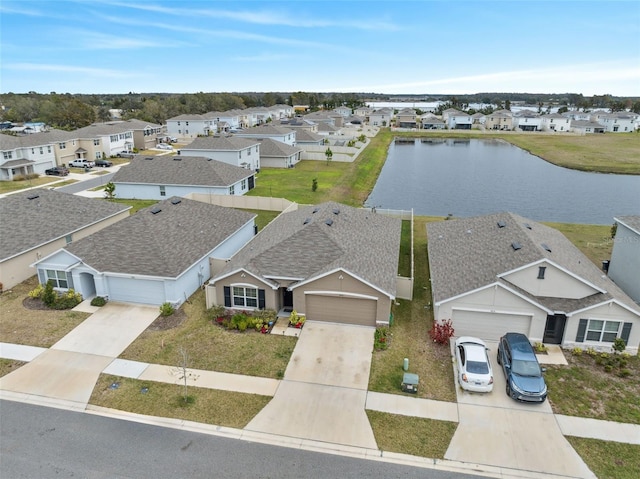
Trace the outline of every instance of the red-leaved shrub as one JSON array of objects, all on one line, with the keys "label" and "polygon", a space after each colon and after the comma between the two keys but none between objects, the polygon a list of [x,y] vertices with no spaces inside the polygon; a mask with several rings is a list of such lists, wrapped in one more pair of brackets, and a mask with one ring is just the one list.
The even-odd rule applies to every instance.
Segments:
[{"label": "red-leaved shrub", "polygon": [[433,327],[429,330],[429,334],[433,341],[441,344],[448,345],[450,339],[454,334],[454,329],[450,319],[442,321],[434,321]]}]

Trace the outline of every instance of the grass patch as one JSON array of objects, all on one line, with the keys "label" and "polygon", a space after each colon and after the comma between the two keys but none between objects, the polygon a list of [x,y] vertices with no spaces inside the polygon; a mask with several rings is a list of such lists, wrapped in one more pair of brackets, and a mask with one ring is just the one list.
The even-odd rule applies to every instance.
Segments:
[{"label": "grass patch", "polygon": [[204,292],[199,290],[182,307],[186,317],[184,321],[176,327],[165,330],[154,330],[153,325],[141,334],[123,353],[120,358],[170,366],[178,365],[180,348],[184,347],[190,359],[189,368],[199,369],[261,377],[280,378],[285,370],[298,338],[263,334],[253,331],[240,332],[226,330],[213,324],[206,311]]},{"label": "grass patch", "polygon": [[130,211],[131,215],[135,213],[141,209],[151,206],[159,202],[156,200],[145,200],[133,199],[114,198],[112,199],[106,200],[116,203],[127,205],[133,207]]},{"label": "grass patch", "polygon": [[578,356],[566,350],[565,355],[569,366],[548,365],[545,377],[549,392],[549,400],[552,406],[554,413],[559,414],[636,424],[640,424],[640,356],[631,356],[627,358],[627,368],[631,371],[631,375],[625,378],[620,377],[614,372],[605,372],[603,366],[596,364],[596,358],[584,353]]},{"label": "grass patch", "polygon": [[405,394],[400,389],[403,373],[403,358],[409,358],[409,371],[419,375],[420,379],[417,397],[446,401],[456,401],[451,354],[448,347],[433,343],[428,334],[433,322],[433,313],[431,308],[424,307],[432,301],[428,278],[426,223],[440,218],[415,216],[414,221],[414,240],[415,268],[414,301],[398,300],[399,305],[393,306],[394,323],[390,329],[392,336],[387,350],[373,352],[369,386],[370,390],[384,393]]},{"label": "grass patch", "polygon": [[600,479],[637,479],[640,469],[640,446],[628,444],[585,438],[571,437],[566,437],[571,445],[578,453],[594,474]]},{"label": "grass patch", "polygon": [[443,458],[457,427],[457,423],[453,422],[411,417],[375,411],[367,410],[366,412],[373,430],[378,447],[383,451],[387,451],[431,458]]},{"label": "grass patch", "polygon": [[398,275],[405,277],[411,277],[411,221],[407,220],[403,220],[402,223],[399,262],[398,271]]},{"label": "grass patch", "polygon": [[611,238],[611,226],[605,225],[592,225],[578,224],[556,223],[543,223],[558,230],[562,233],[592,261],[600,268],[602,267],[602,261],[610,259],[613,246],[613,241]]},{"label": "grass patch", "polygon": [[256,225],[259,232],[282,212],[276,211],[259,210],[245,209],[241,210],[258,215],[255,220]]},{"label": "grass patch", "polygon": [[17,369],[27,363],[25,362],[8,359],[0,358],[0,377],[2,377]]},{"label": "grass patch", "polygon": [[0,194],[3,194],[21,190],[27,188],[44,186],[59,180],[59,178],[48,177],[46,176],[40,176],[42,177],[34,178],[29,180],[9,181],[0,181]]},{"label": "grass patch", "polygon": [[90,314],[68,310],[34,310],[25,308],[22,301],[28,296],[28,292],[35,288],[38,284],[37,277],[33,276],[0,295],[0,336],[3,342],[49,348],[87,318]]},{"label": "grass patch", "polygon": [[[191,399],[188,404],[184,404],[183,386],[179,385],[137,380],[101,374],[89,401],[93,405],[146,415],[179,419],[236,428],[244,428],[253,417],[270,401],[272,397],[202,388],[190,386],[187,393]],[[110,385],[116,382],[120,384],[117,389],[110,389]],[[145,394],[141,392],[142,388],[149,388]]]}]

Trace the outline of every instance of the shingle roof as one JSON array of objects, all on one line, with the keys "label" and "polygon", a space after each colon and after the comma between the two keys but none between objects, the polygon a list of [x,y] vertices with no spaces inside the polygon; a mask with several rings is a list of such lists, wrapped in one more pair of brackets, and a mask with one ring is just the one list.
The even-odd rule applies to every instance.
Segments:
[{"label": "shingle roof", "polygon": [[296,131],[289,128],[266,124],[246,129],[241,132],[236,134],[236,136],[241,137],[248,135],[254,136],[269,135],[269,136],[278,135],[278,136],[287,135]]},{"label": "shingle roof", "polygon": [[[521,293],[549,309],[568,312],[615,298],[633,309],[637,308],[632,300],[560,232],[552,228],[511,213],[499,213],[491,215],[432,223],[427,225],[430,273],[434,303],[498,282],[518,290],[514,285],[497,276],[503,273],[546,259],[571,272],[605,291],[579,300],[556,298],[536,297],[519,289]],[[514,251],[513,242],[519,243],[520,249]],[[543,245],[549,246],[549,252]],[[505,226],[498,227],[499,222]]]},{"label": "shingle roof", "polygon": [[[69,245],[64,249],[78,257],[86,264],[101,272],[106,272],[175,278],[207,254],[252,219],[256,215],[242,211],[201,202],[173,197],[141,210],[133,215],[102,230]],[[151,212],[155,209],[161,209],[156,215]]]},{"label": "shingle roof", "polygon": [[321,141],[325,138],[320,135],[305,129],[301,129],[297,131],[296,139],[297,143],[302,143],[317,142]]},{"label": "shingle roof", "polygon": [[[46,189],[36,189],[9,195],[4,198],[0,199],[0,218],[2,218],[2,232],[0,236],[0,259],[4,260],[77,231],[90,225],[97,223],[120,213],[131,207],[99,199],[82,197]],[[37,196],[31,200],[27,198]]]},{"label": "shingle roof", "polygon": [[259,144],[257,140],[236,137],[234,136],[207,136],[205,137],[197,137],[188,145],[183,148],[184,149],[216,150],[223,151],[237,151],[246,149]]},{"label": "shingle roof", "polygon": [[318,126],[318,131],[332,132],[336,132],[340,130],[340,128],[339,128],[327,123],[319,123]]},{"label": "shingle roof", "polygon": [[95,138],[99,136],[104,136],[111,135],[133,130],[130,126],[123,122],[121,123],[103,123],[93,124],[86,127],[75,130],[72,133],[74,138]]},{"label": "shingle roof", "polygon": [[640,236],[640,215],[630,215],[628,216],[618,216],[613,218],[618,222],[623,224]]},{"label": "shingle roof", "polygon": [[72,139],[78,137],[71,132],[54,129],[49,129],[51,130],[31,134],[23,136],[15,136],[3,134],[0,134],[0,150],[5,150],[26,147],[31,147],[51,144]]},{"label": "shingle roof", "polygon": [[253,171],[247,169],[202,157],[152,156],[154,157],[136,156],[129,164],[122,167],[117,171],[112,181],[116,183],[134,183],[172,185],[207,186],[229,186],[253,175]]},{"label": "shingle roof", "polygon": [[[280,215],[239,252],[230,261],[219,276],[223,276],[242,267],[273,284],[277,284],[273,277],[297,278],[302,281],[318,277],[338,268],[342,268],[358,276],[391,296],[395,296],[400,243],[401,223],[399,219],[386,216],[332,202],[315,206],[300,207],[298,210]],[[325,224],[326,220],[332,220],[331,226]]]},{"label": "shingle roof", "polygon": [[292,146],[279,141],[268,138],[266,138],[262,140],[261,139],[260,156],[269,157],[289,157],[294,155],[304,150],[301,148]]}]

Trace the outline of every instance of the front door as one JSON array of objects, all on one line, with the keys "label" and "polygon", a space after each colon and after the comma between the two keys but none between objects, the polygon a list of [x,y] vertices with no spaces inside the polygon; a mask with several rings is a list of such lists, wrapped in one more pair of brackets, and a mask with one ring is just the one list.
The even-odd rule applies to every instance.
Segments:
[{"label": "front door", "polygon": [[564,332],[566,321],[566,316],[563,314],[557,314],[555,315],[548,315],[547,318],[543,340],[544,343],[553,344],[561,344]]},{"label": "front door", "polygon": [[282,292],[283,308],[287,309],[288,308],[292,310],[293,308],[293,292],[289,290],[286,288],[282,288]]}]

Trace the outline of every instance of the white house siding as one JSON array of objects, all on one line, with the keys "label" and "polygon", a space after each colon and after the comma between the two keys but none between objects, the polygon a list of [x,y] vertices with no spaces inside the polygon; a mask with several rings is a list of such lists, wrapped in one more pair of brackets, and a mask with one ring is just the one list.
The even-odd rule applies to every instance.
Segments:
[{"label": "white house siding", "polygon": [[635,301],[640,303],[640,234],[633,231],[623,224],[618,223],[608,274],[611,279],[627,294]]},{"label": "white house siding", "polygon": [[34,162],[27,166],[23,166],[10,169],[0,169],[0,180],[12,180],[14,176],[29,173],[44,174],[45,170],[56,166],[56,157],[53,145],[40,145],[42,146],[22,147],[14,149],[3,150],[0,160],[0,168],[9,161],[22,160],[28,160]]},{"label": "white house siding", "polygon": [[[574,299],[580,299],[598,292],[598,290],[549,263],[542,262],[509,274],[502,278],[535,296]],[[539,267],[545,267],[544,278],[538,280]]]},{"label": "white house siding", "polygon": [[180,155],[188,157],[206,157],[232,165],[236,166],[245,167],[244,163],[247,163],[249,169],[256,170],[260,170],[260,161],[259,144],[251,147],[240,150],[206,150],[183,148],[180,149]]},{"label": "white house siding", "polygon": [[215,122],[211,120],[192,119],[186,120],[180,119],[182,120],[167,120],[167,131],[168,135],[185,139],[186,138],[194,138],[200,135],[209,135],[211,131],[215,131]]},{"label": "white house siding", "polygon": [[[486,288],[455,299],[437,304],[434,313],[437,320],[454,319],[454,310],[475,311],[481,315],[490,314],[500,315],[501,318],[509,319],[509,316],[526,316],[531,318],[531,325],[529,331],[529,338],[533,341],[542,341],[547,316],[547,312],[501,286],[493,285]],[[484,336],[490,333],[491,327]],[[453,326],[457,327],[454,321]]]},{"label": "white house siding", "polygon": [[635,122],[633,118],[629,117],[630,118],[625,117],[621,118],[614,115],[610,116],[603,116],[598,120],[605,128],[606,132],[616,132],[620,133],[629,132],[633,132],[635,129]]},{"label": "white house siding", "polygon": [[[116,183],[116,194],[118,198],[162,200],[169,198],[173,196],[184,197],[191,193],[226,195],[230,193],[230,187],[208,187],[184,185],[162,185],[164,188],[164,194],[162,194],[161,185],[134,184]],[[245,188],[242,190],[242,182],[237,182],[234,186],[234,195],[242,195],[248,191],[248,181],[245,181]]]},{"label": "white house siding", "polygon": [[215,248],[209,256],[214,258],[223,259],[228,259],[230,258],[255,236],[255,225],[254,220],[251,220],[241,228],[232,236],[231,236]]},{"label": "white house siding", "polygon": [[[584,319],[607,320],[619,322],[621,328],[624,323],[632,323],[628,344],[626,351],[632,354],[637,354],[640,341],[640,317],[626,309],[614,303],[607,303],[587,310],[576,313],[567,318],[562,346],[568,348],[578,347],[585,349],[590,347],[598,350],[607,351],[611,351],[611,342],[600,342],[590,341],[586,338],[581,342],[577,342],[576,340],[580,319]],[[619,329],[618,336],[622,333]]]}]

